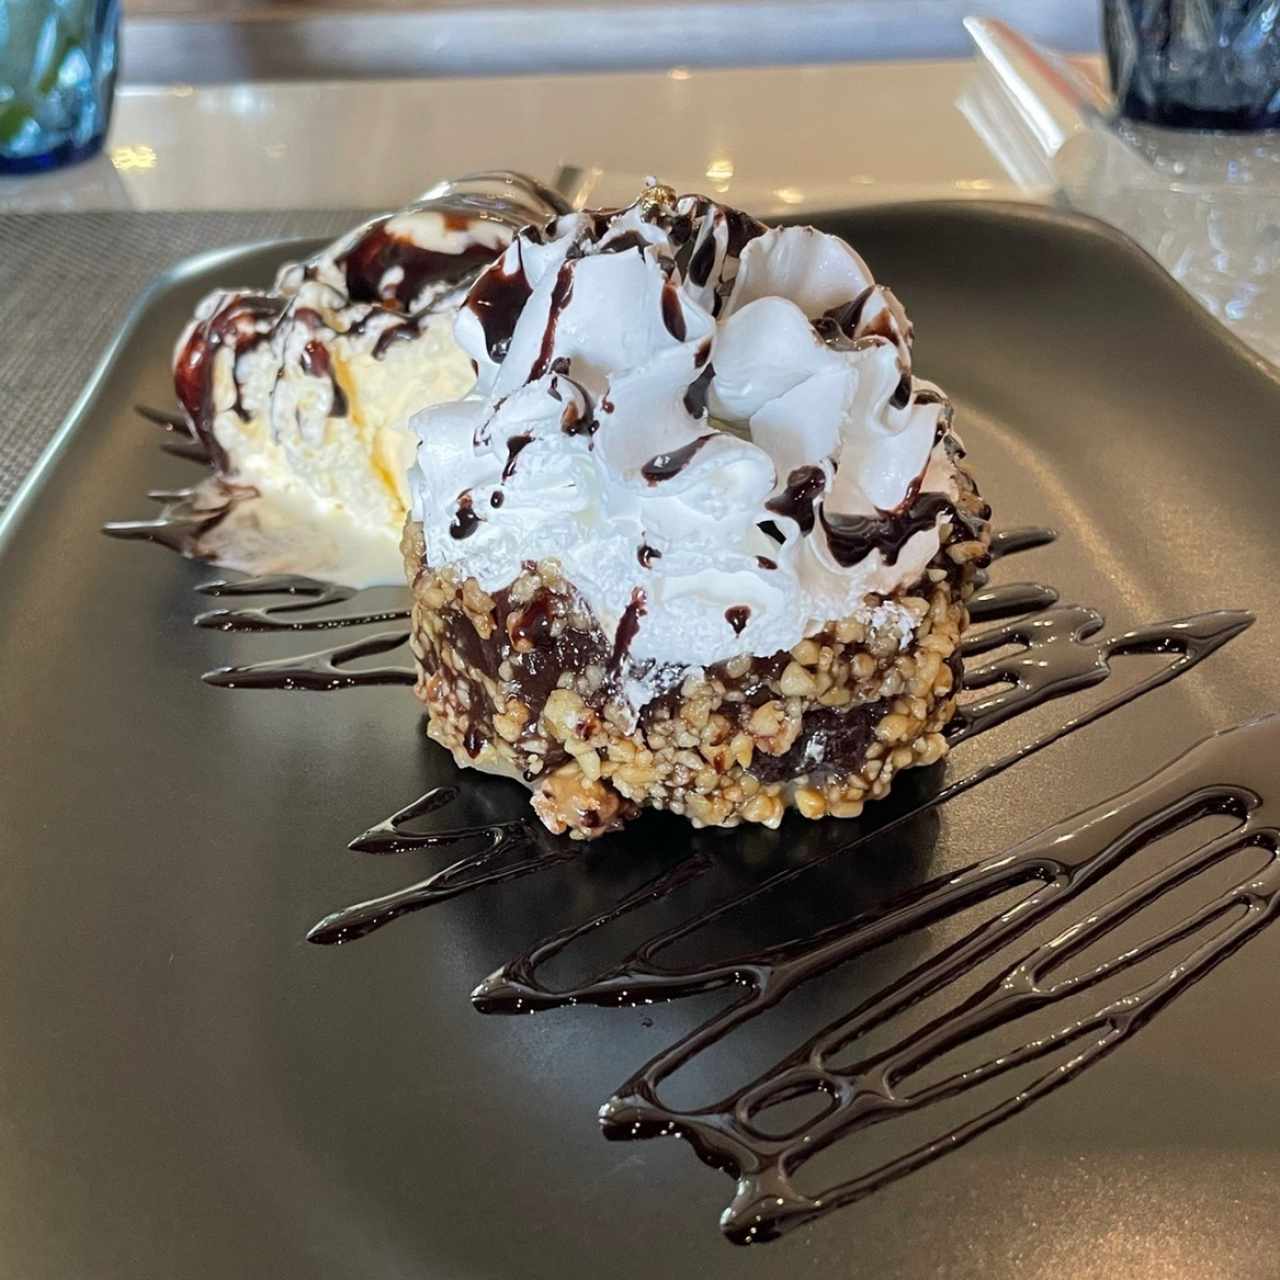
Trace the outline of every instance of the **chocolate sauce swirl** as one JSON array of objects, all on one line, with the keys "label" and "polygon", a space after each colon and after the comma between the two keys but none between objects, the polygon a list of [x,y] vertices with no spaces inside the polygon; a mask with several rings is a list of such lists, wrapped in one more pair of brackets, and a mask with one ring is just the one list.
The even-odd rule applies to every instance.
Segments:
[{"label": "chocolate sauce swirl", "polygon": [[[1140,1029],[1146,1021],[1280,915],[1280,836],[1275,789],[1280,760],[1280,717],[1270,716],[1210,737],[1147,780],[997,856],[917,889],[869,918],[853,918],[798,945],[735,961],[731,980],[746,989],[728,1008],[654,1058],[620,1087],[599,1113],[606,1138],[629,1140],[676,1134],[686,1139],[704,1161],[737,1177],[737,1192],[720,1220],[725,1235],[740,1245],[770,1239],[862,1198],[953,1150],[1063,1085]],[[807,981],[881,945],[1023,887],[1031,889],[1015,910],[1002,912],[916,966],[723,1099],[691,1111],[663,1103],[659,1087],[674,1071]],[[1134,886],[1120,888],[1079,922],[1066,922],[1052,939],[1014,958],[976,993],[920,1028],[902,1033],[886,1048],[861,1048],[869,1036],[926,996],[946,989],[983,961],[999,954],[1169,834],[1210,816],[1230,818],[1231,828],[1167,862]],[[1017,1069],[1043,1063],[1046,1069],[973,1117],[816,1195],[802,1194],[793,1182],[796,1172],[818,1152],[880,1123],[962,1096]],[[1049,1034],[1020,1039],[994,1056],[948,1075],[919,1080],[927,1067],[1038,1010],[1048,1009],[1155,958],[1163,969]],[[1246,848],[1263,853],[1264,866],[1205,898],[1171,926],[1156,928],[1134,947],[1107,952],[1110,931],[1171,896]],[[754,1120],[773,1105],[803,1097],[828,1100],[817,1117],[780,1136],[763,1129]],[[1096,952],[1099,958],[1075,977],[1054,976],[1064,963]]]},{"label": "chocolate sauce swirl", "polygon": [[[483,1013],[529,1012],[571,1005],[630,1005],[740,987],[734,1001],[667,1046],[624,1083],[600,1111],[606,1138],[631,1140],[676,1133],[706,1161],[735,1175],[738,1191],[722,1219],[722,1230],[739,1244],[766,1240],[858,1199],[955,1148],[1073,1077],[1275,917],[1280,906],[1276,824],[1263,818],[1280,760],[1280,719],[1272,717],[1210,739],[1148,781],[998,856],[924,885],[867,917],[855,916],[792,943],[685,968],[663,957],[682,940],[920,815],[1185,672],[1251,625],[1249,614],[1218,612],[1104,635],[1101,615],[1083,606],[1058,605],[1054,589],[1030,582],[985,589],[974,601],[974,616],[1007,620],[967,638],[967,683],[979,696],[962,707],[950,737],[958,745],[1022,713],[1109,679],[1112,659],[1147,653],[1170,658],[1143,678],[894,815],[861,825],[808,863],[788,866],[652,938],[596,974],[567,988],[545,986],[539,970],[572,943],[704,877],[715,861],[699,847],[598,914],[562,929],[503,966],[475,989],[472,1000]],[[1017,912],[1003,912],[924,961],[730,1094],[696,1110],[673,1106],[660,1095],[669,1076],[807,981],[888,941],[998,898],[1019,885],[1030,891]],[[378,853],[469,842],[480,846],[414,886],[327,916],[307,935],[316,942],[344,942],[418,907],[574,857],[569,841],[552,841],[529,820],[451,830],[413,831],[408,824],[442,808],[453,794],[437,789],[355,840],[351,847]],[[975,965],[1015,944],[1028,930],[1171,831],[1210,813],[1234,817],[1234,828],[1164,866],[1012,964],[978,993],[876,1052],[858,1051],[861,1040],[932,992],[944,992]],[[979,1115],[814,1196],[797,1190],[793,1175],[814,1153],[904,1112],[916,1112],[1043,1059],[1049,1068]],[[1027,1040],[965,1072],[916,1086],[921,1070],[946,1054],[1156,956],[1177,951],[1175,964],[1050,1035]],[[1047,977],[1066,958],[1105,944],[1113,927],[1246,846],[1267,851],[1267,867],[1209,898],[1187,918],[1070,980]],[[805,1097],[826,1100],[812,1117],[781,1133],[756,1119],[776,1104]],[[1051,532],[1017,529],[993,540],[993,559],[1045,543]]]},{"label": "chocolate sauce swirl", "polygon": [[[1009,849],[913,889],[867,914],[853,913],[808,935],[750,953],[685,964],[667,958],[683,941],[907,823],[1189,670],[1251,625],[1252,615],[1222,610],[1111,633],[1093,608],[1060,604],[1054,589],[1036,582],[984,585],[970,602],[972,617],[994,624],[965,637],[965,687],[976,695],[961,705],[947,735],[956,747],[1020,715],[1111,679],[1113,661],[1137,654],[1164,658],[1157,668],[972,772],[894,811],[887,807],[802,863],[784,864],[763,880],[693,913],[572,986],[548,986],[541,972],[568,947],[662,898],[687,891],[716,867],[716,859],[695,841],[688,853],[590,918],[566,926],[511,960],[476,987],[472,1000],[481,1013],[526,1013],[571,1005],[628,1006],[730,989],[732,1001],[662,1048],[616,1090],[599,1112],[604,1135],[613,1141],[679,1135],[709,1164],[737,1178],[736,1194],[720,1220],[727,1238],[741,1244],[769,1240],[861,1199],[955,1149],[1066,1083],[1117,1045],[1280,914],[1276,778],[1280,771],[1280,717],[1270,716],[1213,736],[1141,783]],[[459,798],[456,786],[435,788],[351,841],[351,849],[376,855],[439,847],[457,851],[447,865],[406,887],[331,913],[309,930],[309,941],[334,945],[358,938],[407,913],[574,860],[580,847],[551,837],[529,818],[449,828],[420,827]],[[1022,888],[1017,910],[1000,909],[909,969],[722,1097],[691,1109],[664,1097],[668,1078],[806,983],[895,939],[953,919]],[[796,1174],[817,1153],[906,1115],[915,1115],[1009,1077],[1001,1098],[961,1123],[942,1122],[924,1143],[906,1139],[873,1167],[813,1194],[799,1189]],[[414,681],[408,668],[352,669],[348,664],[404,645],[408,633],[391,632],[296,658],[210,673],[206,680],[229,687],[330,689]],[[245,630],[299,629],[376,620],[373,614],[305,621],[288,615],[345,605],[356,593],[311,579],[279,575],[205,586],[210,595],[284,595],[281,605],[202,615],[202,624]],[[1121,949],[1112,931],[1197,882],[1206,886],[1198,902]],[[1128,985],[1045,1034],[1024,1029],[1019,1020],[1078,996],[1104,981]],[[976,966],[992,959],[1003,965],[977,992],[956,998],[930,1020],[903,1027],[899,1020],[925,997],[950,993]],[[1158,859],[1153,872],[1119,883],[1084,917],[1068,914],[1085,890],[1120,881],[1116,871],[1140,857]],[[1186,852],[1159,857],[1163,838],[1209,816],[1230,821]],[[993,561],[1052,540],[1049,530],[1010,530],[992,539]],[[1000,1051],[948,1073],[934,1066],[999,1032]],[[1262,862],[1226,884],[1208,875],[1246,849]],[[805,1098],[821,1104],[780,1130],[770,1110]],[[1063,917],[1051,940],[1025,949],[1032,928]],[[614,647],[626,649],[624,617]]]}]

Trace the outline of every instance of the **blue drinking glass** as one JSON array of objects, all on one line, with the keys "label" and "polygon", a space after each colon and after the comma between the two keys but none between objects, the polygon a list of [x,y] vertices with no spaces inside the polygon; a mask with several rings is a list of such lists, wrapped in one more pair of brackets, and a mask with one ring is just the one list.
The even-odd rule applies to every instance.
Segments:
[{"label": "blue drinking glass", "polygon": [[1172,127],[1243,130],[1280,128],[1280,0],[1104,0],[1104,29],[1113,87],[1123,114],[1135,120]]},{"label": "blue drinking glass", "polygon": [[120,0],[0,0],[0,173],[28,172],[56,167],[88,157],[100,149],[109,124],[116,72]]}]

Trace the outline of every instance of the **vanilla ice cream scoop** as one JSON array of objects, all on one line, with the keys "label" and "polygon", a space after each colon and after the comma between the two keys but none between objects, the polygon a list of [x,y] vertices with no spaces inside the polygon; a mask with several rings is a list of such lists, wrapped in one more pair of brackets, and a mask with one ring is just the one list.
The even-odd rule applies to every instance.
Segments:
[{"label": "vanilla ice cream scoop", "polygon": [[453,318],[467,287],[526,223],[543,223],[566,210],[562,199],[530,178],[495,172],[442,183],[402,211],[371,220],[304,263],[286,265],[269,292],[221,291],[204,298],[176,346],[174,382],[193,434],[204,444],[221,481],[243,496],[209,540],[208,554],[231,567],[305,572],[358,586],[400,579],[399,543],[409,499],[406,478],[415,444],[406,422],[419,409],[464,395],[474,383],[474,364],[453,339]]}]

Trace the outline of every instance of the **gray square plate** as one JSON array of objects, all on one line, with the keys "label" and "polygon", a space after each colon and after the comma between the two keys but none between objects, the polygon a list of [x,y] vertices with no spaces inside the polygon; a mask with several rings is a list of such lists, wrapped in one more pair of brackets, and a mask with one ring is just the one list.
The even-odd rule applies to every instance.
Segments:
[{"label": "gray square plate", "polygon": [[[312,693],[212,688],[200,673],[331,645],[332,633],[230,634],[191,626],[209,568],[98,534],[103,521],[145,513],[143,491],[188,483],[196,473],[133,414],[135,403],[169,405],[168,354],[195,300],[215,283],[263,283],[298,243],[229,252],[189,263],[153,287],[0,537],[0,657],[4,726],[0,1061],[4,1152],[0,1221],[5,1273],[33,1277],[634,1277],[1274,1275],[1280,1240],[1280,931],[1264,928],[1083,1072],[1069,1052],[922,1110],[903,1107],[829,1147],[795,1176],[813,1194],[925,1148],[937,1159],[767,1246],[735,1250],[716,1227],[734,1185],[679,1141],[604,1142],[595,1112],[643,1064],[743,994],[737,986],[637,1008],[567,1007],[529,1017],[480,1017],[467,1000],[476,982],[545,936],[593,917],[693,853],[706,859],[701,876],[572,942],[540,975],[559,989],[592,976],[647,939],[795,867],[797,875],[672,946],[671,964],[701,965],[780,944],[786,956],[854,917],[873,919],[926,881],[951,874],[1133,784],[1209,733],[1280,706],[1280,680],[1269,657],[1280,630],[1274,523],[1280,383],[1137,250],[1101,226],[1036,209],[965,203],[860,211],[821,220],[849,238],[912,310],[920,370],[945,385],[998,525],[1053,525],[1058,541],[995,567],[996,581],[1030,576],[1105,614],[1107,633],[1216,608],[1252,609],[1258,622],[1190,671],[877,839],[873,828],[929,797],[943,770],[913,779],[861,825],[788,821],[779,832],[696,833],[660,816],[540,871],[461,894],[341,948],[310,945],[306,932],[327,911],[417,882],[458,855],[428,846],[381,858],[348,851],[347,841],[434,786],[458,781],[461,797],[417,827],[520,818],[524,798],[511,784],[462,775],[424,738],[414,698],[397,686]],[[663,1088],[669,1106],[710,1104],[1025,898],[1039,882],[938,916],[808,983],[692,1061]],[[993,974],[1192,846],[1185,832],[1145,848],[1107,881],[872,1035],[872,1055],[922,1020],[950,1017]],[[967,776],[1171,661],[1168,657],[1124,657],[1104,685],[1042,707],[955,749],[945,779]],[[1146,976],[1134,969],[956,1051],[981,1064],[1092,1014]],[[1090,964],[1117,957],[1235,882],[1236,863],[1165,895],[1094,942]],[[1049,1069],[1070,1081],[1020,1110],[1023,1084]],[[962,1144],[950,1137],[986,1108],[1015,1112]],[[387,630],[385,624],[340,633],[342,642]]]}]

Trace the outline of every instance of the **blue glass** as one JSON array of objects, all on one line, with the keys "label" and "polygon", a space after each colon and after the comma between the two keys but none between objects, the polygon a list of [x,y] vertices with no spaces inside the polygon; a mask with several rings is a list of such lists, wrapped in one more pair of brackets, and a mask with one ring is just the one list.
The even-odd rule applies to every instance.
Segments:
[{"label": "blue glass", "polygon": [[1280,127],[1280,0],[1104,0],[1104,28],[1113,86],[1123,114],[1133,119],[1173,127],[1250,130]]},{"label": "blue glass", "polygon": [[100,149],[109,124],[116,73],[120,0],[0,0],[0,172],[28,172],[60,166],[92,155]]}]

